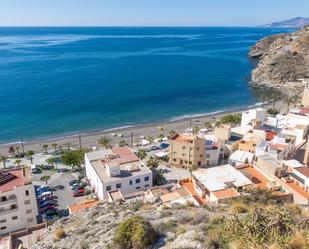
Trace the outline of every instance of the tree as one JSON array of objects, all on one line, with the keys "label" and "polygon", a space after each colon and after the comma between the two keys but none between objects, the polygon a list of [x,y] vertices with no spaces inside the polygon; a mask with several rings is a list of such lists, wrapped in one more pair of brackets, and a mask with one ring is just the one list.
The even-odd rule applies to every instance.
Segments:
[{"label": "tree", "polygon": [[204,125],[204,126],[207,130],[211,130],[212,128],[212,124],[211,123],[206,121]]},{"label": "tree", "polygon": [[41,177],[41,181],[45,181],[46,186],[48,183],[49,178],[50,180],[50,176],[46,175],[45,175]]},{"label": "tree", "polygon": [[7,156],[3,155],[1,155],[0,158],[0,162],[4,163],[3,164],[3,167],[6,168],[6,164]]},{"label": "tree", "polygon": [[175,136],[174,135],[176,134],[175,130],[171,129],[171,131],[170,129],[168,133],[169,137]]},{"label": "tree", "polygon": [[20,147],[19,146],[15,146],[15,149],[17,153],[17,156],[19,156],[20,152]]},{"label": "tree", "polygon": [[271,108],[267,110],[267,113],[271,115],[276,116],[276,115],[280,113],[279,112],[277,109],[273,109]]},{"label": "tree", "polygon": [[9,146],[9,148],[8,153],[12,155],[15,153],[15,147],[13,146]]},{"label": "tree", "polygon": [[194,126],[192,132],[193,130],[193,134],[198,134],[198,133],[200,129],[198,126]]},{"label": "tree", "polygon": [[50,164],[53,168],[55,163],[56,163],[56,159],[53,157],[49,157],[51,158],[46,159],[46,161],[49,165]]},{"label": "tree", "polygon": [[69,142],[68,141],[65,145],[67,146],[67,150],[70,150],[71,148],[71,143]]},{"label": "tree", "polygon": [[144,160],[142,159],[146,158],[147,154],[145,149],[139,149],[136,154],[139,159]]},{"label": "tree", "polygon": [[55,154],[57,151],[57,145],[58,147],[57,143],[53,143],[52,146],[54,149]]},{"label": "tree", "polygon": [[19,159],[16,159],[14,163],[17,164],[18,168],[19,167],[21,162],[23,161]]},{"label": "tree", "polygon": [[156,232],[153,228],[150,223],[139,216],[133,216],[120,223],[116,231],[113,241],[115,248],[124,249],[142,249],[151,247],[154,243],[156,238]]},{"label": "tree", "polygon": [[121,140],[118,144],[119,147],[129,146],[128,145],[127,141],[123,140]]},{"label": "tree", "polygon": [[61,155],[61,160],[63,163],[64,164],[73,168],[76,167],[80,168],[81,166],[84,162],[84,154],[90,151],[89,149],[84,148],[82,149],[76,150],[64,151]]},{"label": "tree", "polygon": [[48,150],[48,144],[43,144],[42,147],[45,152],[46,155],[48,153],[47,148]]},{"label": "tree", "polygon": [[284,98],[284,101],[287,105],[287,113],[288,113],[290,109],[290,105],[293,101],[292,97],[289,95],[288,96]]},{"label": "tree", "polygon": [[241,114],[239,113],[235,114],[229,114],[224,116],[220,118],[220,123],[222,124],[226,124],[237,125],[241,123]]},{"label": "tree", "polygon": [[99,145],[106,149],[111,146],[110,145],[111,140],[108,138],[104,136],[105,137],[100,137],[98,141]]},{"label": "tree", "polygon": [[154,141],[154,138],[151,136],[150,135],[147,139],[151,145]]},{"label": "tree", "polygon": [[32,150],[30,150],[26,152],[26,154],[29,158],[31,162],[32,165],[33,163],[33,155],[36,153]]},{"label": "tree", "polygon": [[158,139],[159,142],[162,142],[165,136],[163,134],[159,134]]},{"label": "tree", "polygon": [[263,95],[262,98],[262,102],[264,106],[265,104],[268,100],[268,96],[267,95]]},{"label": "tree", "polygon": [[152,170],[157,169],[159,165],[159,159],[155,156],[151,156],[146,163],[146,166],[150,168]]}]

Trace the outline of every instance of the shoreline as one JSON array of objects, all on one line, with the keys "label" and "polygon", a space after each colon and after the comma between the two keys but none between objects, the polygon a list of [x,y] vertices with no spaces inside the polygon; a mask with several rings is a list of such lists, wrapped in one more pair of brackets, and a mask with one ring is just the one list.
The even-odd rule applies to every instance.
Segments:
[{"label": "shoreline", "polygon": [[[204,123],[207,121],[213,121],[225,115],[244,111],[255,108],[262,107],[266,108],[272,105],[271,103],[261,104],[263,103],[257,103],[249,105],[237,107],[206,113],[188,115],[184,115],[177,118],[172,118],[169,120],[152,122],[141,124],[131,125],[93,131],[76,133],[71,135],[67,135],[25,140],[24,141],[24,147],[25,151],[29,150],[33,150],[36,152],[43,152],[42,145],[44,144],[48,144],[50,149],[52,148],[51,144],[56,143],[65,146],[64,144],[70,143],[72,148],[79,148],[79,136],[81,139],[81,147],[98,147],[97,140],[102,136],[107,136],[112,140],[110,144],[115,144],[121,140],[125,140],[130,142],[131,137],[131,133],[133,133],[133,141],[138,138],[140,141],[140,136],[148,137],[149,136],[155,137],[161,134],[167,135],[169,130],[173,129],[177,132],[184,132],[184,130],[190,126],[190,122],[192,122],[192,126],[197,126],[204,127]],[[8,154],[8,146],[21,145],[20,141],[15,142],[1,143],[0,146],[0,154]],[[123,134],[123,137],[113,137],[109,135],[112,133],[119,133]],[[277,105],[281,110],[282,103],[278,101]],[[200,122],[193,122],[198,119]],[[158,129],[160,127],[164,130]]]}]

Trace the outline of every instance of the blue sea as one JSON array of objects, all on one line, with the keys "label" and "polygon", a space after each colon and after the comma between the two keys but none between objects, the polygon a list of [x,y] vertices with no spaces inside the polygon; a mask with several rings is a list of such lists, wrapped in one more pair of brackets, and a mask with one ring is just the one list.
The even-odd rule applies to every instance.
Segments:
[{"label": "blue sea", "polygon": [[260,101],[258,98],[259,94],[248,86],[248,80],[255,63],[247,57],[249,49],[258,40],[269,35],[292,30],[273,28],[160,28],[88,27],[78,28],[38,28],[8,28],[0,28],[0,142],[14,142],[22,138],[27,140],[60,136],[85,132],[173,119],[190,115],[203,114],[253,104]]}]

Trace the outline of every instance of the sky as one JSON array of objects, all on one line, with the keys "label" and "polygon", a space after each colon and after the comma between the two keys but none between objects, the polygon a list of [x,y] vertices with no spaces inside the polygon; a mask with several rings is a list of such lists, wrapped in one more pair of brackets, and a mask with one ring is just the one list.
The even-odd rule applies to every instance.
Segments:
[{"label": "sky", "polygon": [[309,0],[0,0],[0,26],[254,26],[291,18],[298,16],[309,17]]}]

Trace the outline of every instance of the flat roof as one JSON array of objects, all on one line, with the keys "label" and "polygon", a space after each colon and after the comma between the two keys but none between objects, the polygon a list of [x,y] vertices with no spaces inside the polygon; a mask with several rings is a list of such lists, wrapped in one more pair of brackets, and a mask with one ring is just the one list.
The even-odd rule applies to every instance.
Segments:
[{"label": "flat roof", "polygon": [[163,203],[173,201],[180,199],[185,199],[193,196],[191,194],[186,188],[182,187],[181,187],[172,192],[161,195],[160,194],[160,199],[161,199]]},{"label": "flat roof", "polygon": [[276,166],[280,165],[280,161],[275,158],[272,154],[268,153],[263,153],[265,154],[261,154],[256,157],[260,158],[265,161],[272,165],[274,167],[278,167]]},{"label": "flat roof", "polygon": [[[86,152],[86,157],[89,159],[92,166],[95,170],[97,174],[100,178],[102,182],[106,183],[120,180],[125,178],[132,177],[141,176],[151,172],[151,170],[146,166],[144,164],[133,152],[129,147],[125,146],[126,147],[116,147],[112,149],[103,150],[87,153]],[[107,172],[107,168],[109,164],[113,164],[114,163],[119,164],[120,170],[120,175],[116,176],[109,176]]]},{"label": "flat roof", "polygon": [[253,184],[250,180],[239,171],[232,166],[228,164],[227,165],[212,167],[214,168],[204,169],[197,169],[199,170],[193,172],[193,175],[210,191],[216,191],[224,189],[229,188],[229,183],[233,183],[234,186],[239,187]]},{"label": "flat roof", "polygon": [[231,160],[245,163],[246,160],[248,160],[248,162],[251,162],[254,156],[254,154],[253,153],[239,150],[235,150],[237,151],[233,152],[229,158]]},{"label": "flat roof", "polygon": [[224,199],[229,198],[236,197],[240,196],[240,192],[239,194],[234,188],[229,188],[225,189],[212,192],[217,198],[218,199]]},{"label": "flat roof", "polygon": [[193,141],[196,137],[196,136],[183,133],[181,134],[174,135],[176,136],[171,140],[178,142],[192,143]]},{"label": "flat roof", "polygon": [[293,168],[301,167],[305,166],[298,161],[294,159],[290,159],[292,160],[282,160],[283,164],[288,165],[286,166]]}]

